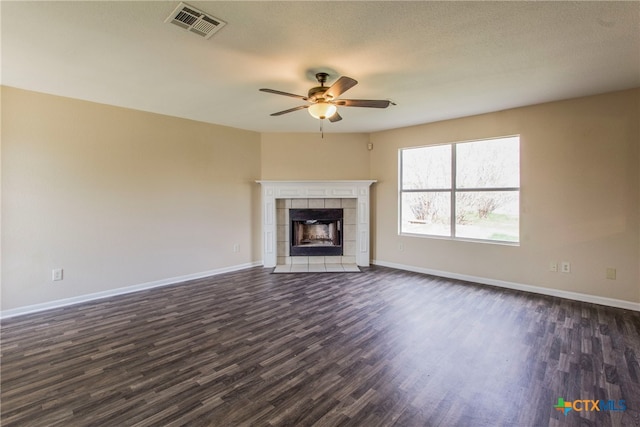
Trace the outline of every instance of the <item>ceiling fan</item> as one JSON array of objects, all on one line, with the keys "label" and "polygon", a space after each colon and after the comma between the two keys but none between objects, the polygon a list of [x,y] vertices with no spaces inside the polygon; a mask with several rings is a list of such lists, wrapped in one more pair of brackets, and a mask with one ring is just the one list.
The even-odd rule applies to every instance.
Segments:
[{"label": "ceiling fan", "polygon": [[329,76],[328,73],[320,72],[315,75],[320,85],[310,89],[307,96],[298,95],[267,88],[261,88],[260,91],[302,99],[309,102],[309,105],[303,105],[271,114],[271,116],[277,116],[303,109],[308,109],[311,116],[320,120],[327,119],[331,122],[335,122],[343,120],[337,110],[337,106],[353,107],[386,108],[390,105],[397,105],[391,101],[387,100],[340,99],[338,97],[358,83],[355,79],[344,76],[341,77],[329,87],[324,86]]}]

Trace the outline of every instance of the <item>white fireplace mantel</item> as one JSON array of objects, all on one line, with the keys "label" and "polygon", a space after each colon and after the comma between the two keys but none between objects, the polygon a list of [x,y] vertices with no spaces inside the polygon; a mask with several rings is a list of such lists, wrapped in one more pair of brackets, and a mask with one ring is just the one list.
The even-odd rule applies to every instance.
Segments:
[{"label": "white fireplace mantel", "polygon": [[262,225],[263,247],[263,259],[264,267],[275,267],[277,263],[277,234],[276,199],[317,198],[348,198],[357,199],[356,215],[357,219],[356,230],[356,265],[361,266],[369,266],[370,260],[370,187],[377,180],[341,180],[319,181],[272,181],[260,180],[256,182],[262,185]]}]

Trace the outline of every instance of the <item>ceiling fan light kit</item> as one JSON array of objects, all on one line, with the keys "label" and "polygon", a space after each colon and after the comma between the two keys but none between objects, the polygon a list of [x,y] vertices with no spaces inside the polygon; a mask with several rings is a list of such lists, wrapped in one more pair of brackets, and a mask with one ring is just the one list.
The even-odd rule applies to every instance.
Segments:
[{"label": "ceiling fan light kit", "polygon": [[334,82],[332,86],[326,88],[325,84],[329,75],[322,72],[316,74],[316,78],[321,85],[310,89],[307,96],[298,95],[273,89],[262,88],[260,91],[302,99],[312,105],[303,105],[274,113],[270,116],[277,116],[307,108],[311,116],[320,120],[329,119],[330,122],[336,122],[342,119],[337,110],[337,106],[379,108],[387,108],[390,104],[396,105],[388,100],[337,99],[340,95],[358,83],[356,80],[344,75]]},{"label": "ceiling fan light kit", "polygon": [[323,119],[331,117],[337,112],[337,107],[331,103],[325,102],[319,102],[309,106],[308,110],[311,116],[317,119],[323,120]]}]

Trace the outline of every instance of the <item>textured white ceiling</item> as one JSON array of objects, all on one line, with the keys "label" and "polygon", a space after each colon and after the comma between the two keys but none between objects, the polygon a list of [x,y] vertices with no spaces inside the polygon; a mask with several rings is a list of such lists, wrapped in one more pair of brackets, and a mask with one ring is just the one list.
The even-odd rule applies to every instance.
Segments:
[{"label": "textured white ceiling", "polygon": [[208,41],[164,21],[180,2],[138,1],[0,2],[2,47],[1,81],[4,85],[262,132],[317,132],[320,123],[303,110],[272,118],[269,114],[305,103],[298,99],[258,92],[263,87],[304,95],[315,84],[314,71],[329,71],[333,79],[345,74],[360,82],[341,98],[390,99],[398,104],[387,109],[341,108],[342,122],[324,124],[325,132],[370,132],[640,86],[640,2],[419,2],[378,1],[310,2],[191,1],[187,3],[227,22],[226,26]]}]

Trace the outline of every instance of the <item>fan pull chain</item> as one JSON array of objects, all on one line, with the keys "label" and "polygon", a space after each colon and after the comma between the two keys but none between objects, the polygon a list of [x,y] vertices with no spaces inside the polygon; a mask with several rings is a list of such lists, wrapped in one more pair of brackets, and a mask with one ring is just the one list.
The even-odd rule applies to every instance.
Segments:
[{"label": "fan pull chain", "polygon": [[323,140],[324,136],[323,129],[323,124],[324,120],[320,120],[320,127],[321,137]]}]

